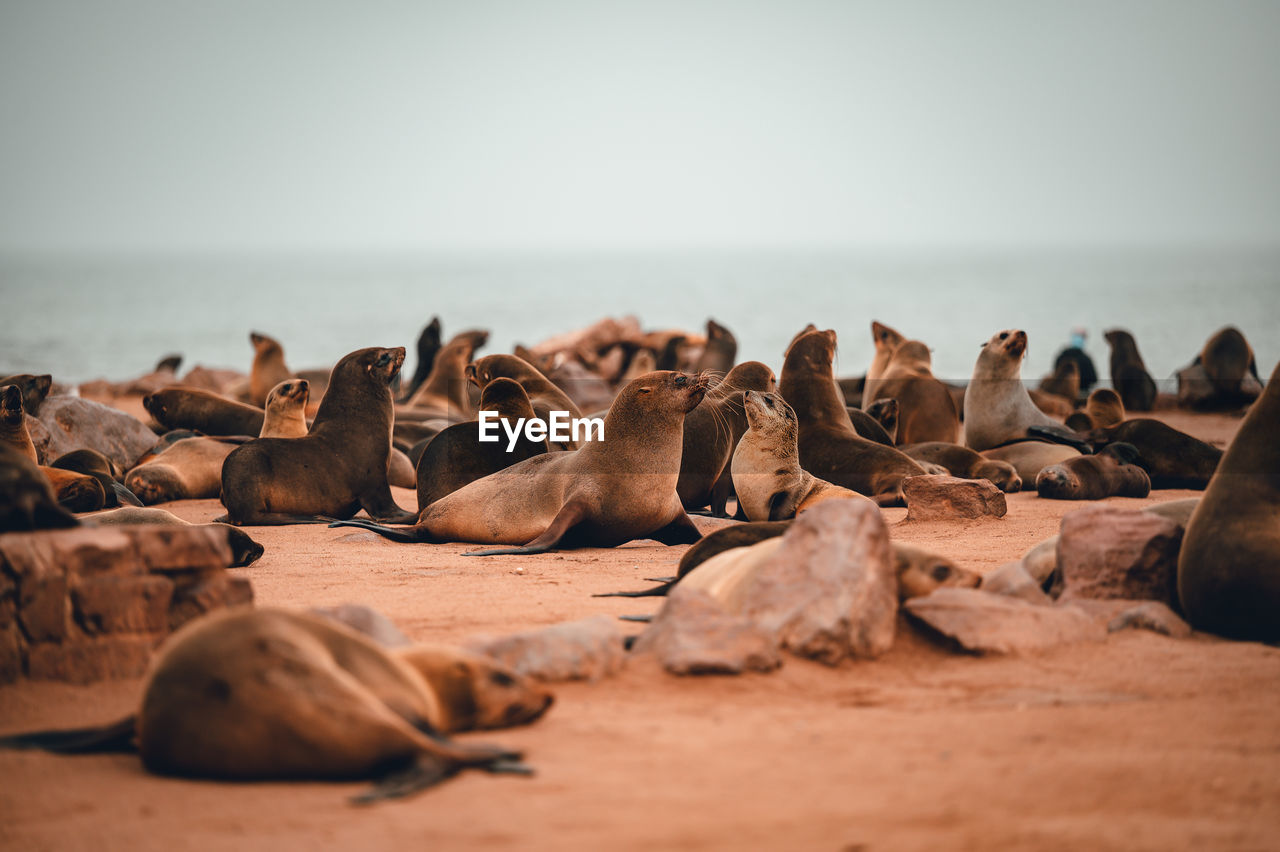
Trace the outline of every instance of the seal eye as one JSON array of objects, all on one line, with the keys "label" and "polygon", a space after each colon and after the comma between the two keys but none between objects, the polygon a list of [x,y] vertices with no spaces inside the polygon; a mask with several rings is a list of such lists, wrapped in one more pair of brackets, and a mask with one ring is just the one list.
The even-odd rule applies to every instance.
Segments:
[{"label": "seal eye", "polygon": [[490,676],[491,682],[500,687],[510,687],[515,685],[516,681],[509,675],[504,672],[498,671],[493,671]]},{"label": "seal eye", "polygon": [[684,387],[688,381],[686,376],[680,374],[675,380],[675,385],[678,387]]},{"label": "seal eye", "polygon": [[1007,338],[1008,337],[1008,333],[1007,332],[1003,332],[999,335],[999,339],[1003,340]]},{"label": "seal eye", "polygon": [[386,353],[383,353],[376,362],[375,366],[381,367],[385,366],[390,363],[390,355]]},{"label": "seal eye", "polygon": [[934,566],[931,572],[933,579],[939,582],[945,581],[950,576],[951,572],[950,567],[944,564],[939,564]]}]

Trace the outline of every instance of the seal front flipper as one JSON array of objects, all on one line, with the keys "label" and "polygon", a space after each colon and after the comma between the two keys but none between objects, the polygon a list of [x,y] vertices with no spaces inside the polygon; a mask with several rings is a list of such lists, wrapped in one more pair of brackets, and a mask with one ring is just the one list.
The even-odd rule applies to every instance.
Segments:
[{"label": "seal front flipper", "polygon": [[123,719],[103,726],[76,729],[41,731],[14,735],[0,738],[0,748],[19,750],[38,749],[54,753],[65,754],[130,753],[138,751],[135,741],[136,715],[131,715]]},{"label": "seal front flipper", "polygon": [[[577,500],[571,500],[562,507],[546,531],[524,546],[464,553],[463,556],[478,556],[532,554],[547,552],[555,548],[563,539],[570,529],[590,515],[589,507]],[[692,521],[687,522],[692,526]]]},{"label": "seal front flipper", "polygon": [[1093,447],[1079,436],[1079,434],[1065,427],[1060,427],[1041,425],[1032,425],[1027,427],[1027,433],[1030,437],[1070,446],[1087,455],[1093,453]]},{"label": "seal front flipper", "polygon": [[668,524],[648,536],[651,539],[667,545],[692,544],[702,539],[702,534],[686,513],[682,510],[678,516]]}]

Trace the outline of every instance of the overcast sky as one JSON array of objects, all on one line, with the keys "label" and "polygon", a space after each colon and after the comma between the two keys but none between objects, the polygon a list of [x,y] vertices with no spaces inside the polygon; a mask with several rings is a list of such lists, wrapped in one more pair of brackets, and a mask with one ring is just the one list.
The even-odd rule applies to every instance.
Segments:
[{"label": "overcast sky", "polygon": [[0,0],[0,252],[123,251],[330,252],[723,248],[956,248],[1280,244],[1280,2],[1069,2],[808,2],[664,2],[306,2],[145,0]]}]

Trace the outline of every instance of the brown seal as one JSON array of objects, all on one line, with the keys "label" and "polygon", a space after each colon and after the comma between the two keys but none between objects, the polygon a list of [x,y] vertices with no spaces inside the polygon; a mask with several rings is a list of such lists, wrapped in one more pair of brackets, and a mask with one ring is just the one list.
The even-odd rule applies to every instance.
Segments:
[{"label": "brown seal", "polygon": [[0,386],[13,385],[17,387],[21,393],[24,411],[33,416],[37,414],[41,404],[49,394],[52,388],[52,376],[48,374],[16,374],[0,379]]},{"label": "brown seal", "polygon": [[213,392],[184,387],[173,387],[150,393],[143,398],[143,404],[157,423],[169,430],[186,429],[198,431],[210,436],[254,436],[260,434],[265,416],[263,409],[231,400]]},{"label": "brown seal", "polygon": [[[416,473],[417,503],[419,512],[438,500],[470,483],[531,457],[547,452],[547,440],[531,441],[522,430],[513,448],[508,452],[509,439],[505,431],[499,430],[500,440],[496,442],[480,442],[479,437],[479,421],[468,421],[450,426],[428,441],[418,462]],[[520,418],[527,420],[536,416],[524,390],[516,380],[500,377],[489,381],[482,394],[480,410],[497,412],[500,421],[508,421],[513,427]]]},{"label": "brown seal", "polygon": [[363,507],[375,519],[403,522],[414,518],[394,503],[387,478],[390,458],[393,406],[389,384],[403,362],[404,348],[373,348],[360,349],[344,357],[334,368],[327,391],[308,434],[300,438],[258,438],[239,447],[228,456],[222,468],[222,497],[230,522],[239,525],[267,525],[313,522],[326,518],[349,518]]},{"label": "brown seal", "polygon": [[951,476],[969,479],[987,479],[1004,493],[1015,493],[1022,489],[1022,481],[1015,467],[1008,462],[990,459],[971,449],[958,444],[941,442],[926,442],[899,447],[902,452],[919,462],[928,462],[945,468]]},{"label": "brown seal", "polygon": [[290,378],[274,386],[267,395],[263,425],[257,437],[266,438],[296,438],[306,436],[308,429],[305,413],[309,395],[309,383],[304,379]]},{"label": "brown seal", "polygon": [[[447,737],[450,725],[493,720],[510,725],[533,721],[550,705],[549,695],[504,672],[508,687],[488,678],[475,689],[463,668],[470,664],[461,653],[451,659],[430,649],[387,650],[355,631],[320,616],[269,609],[235,608],[199,618],[170,636],[149,669],[137,715],[98,729],[28,734],[4,739],[7,747],[43,747],[66,751],[101,750],[129,751],[134,739],[144,767],[156,774],[231,780],[383,778],[387,783],[356,801],[400,796],[429,786],[467,767],[528,772],[526,767],[510,765],[521,756],[506,749],[454,742]],[[515,700],[493,706],[503,696]]]},{"label": "brown seal", "polygon": [[686,510],[694,511],[710,504],[712,516],[726,517],[725,507],[732,488],[730,465],[736,446],[747,428],[747,418],[743,410],[743,394],[748,391],[772,391],[777,385],[772,369],[760,362],[748,361],[733,367],[720,383],[710,388],[701,403],[685,417],[681,460],[677,492]]},{"label": "brown seal", "polygon": [[709,318],[706,327],[707,342],[694,368],[694,373],[710,372],[720,375],[728,374],[734,367],[738,348],[736,338],[729,329]]},{"label": "brown seal", "polygon": [[1139,457],[1138,452],[1131,444],[1113,443],[1096,454],[1079,456],[1042,468],[1035,481],[1037,493],[1042,498],[1070,500],[1098,500],[1114,496],[1143,498],[1151,492],[1151,481],[1145,470],[1136,463]]},{"label": "brown seal", "polygon": [[871,330],[874,347],[873,359],[864,379],[861,397],[861,406],[864,410],[877,399],[881,397],[878,385],[897,347],[906,341],[906,337],[894,329],[876,321],[872,321]]},{"label": "brown seal", "polygon": [[254,355],[249,378],[249,400],[254,406],[263,407],[272,388],[294,376],[285,363],[283,349],[280,343],[272,338],[257,332],[251,332],[250,341],[254,349]]},{"label": "brown seal", "polygon": [[845,407],[855,429],[861,437],[889,446],[896,446],[900,412],[900,408],[897,399],[883,397],[868,405],[865,410]]},{"label": "brown seal", "polygon": [[1205,410],[1238,408],[1251,402],[1261,394],[1262,390],[1253,351],[1242,333],[1234,327],[1228,325],[1211,336],[1190,366],[1178,372],[1178,402],[1182,406]]},{"label": "brown seal", "polygon": [[132,525],[186,526],[217,527],[226,531],[233,554],[232,567],[247,567],[263,555],[264,547],[239,528],[220,523],[208,524],[192,524],[163,509],[152,507],[141,507],[127,506],[95,513],[84,518],[86,525],[97,526]]},{"label": "brown seal", "polygon": [[931,355],[926,344],[915,340],[907,340],[899,344],[894,350],[870,397],[864,393],[864,408],[882,398],[896,399],[899,407],[896,441],[899,445],[934,441],[955,442],[960,435],[960,419],[948,387],[934,377],[931,370]]},{"label": "brown seal", "polygon": [[1104,336],[1111,349],[1110,358],[1110,368],[1112,385],[1120,395],[1126,409],[1134,411],[1150,411],[1154,406],[1157,394],[1157,389],[1154,381],[1146,369],[1132,334],[1122,329],[1113,329],[1105,332]]},{"label": "brown seal", "polygon": [[1043,378],[1039,386],[1040,391],[1062,398],[1072,403],[1079,398],[1081,390],[1081,384],[1079,367],[1077,362],[1069,358],[1061,358],[1056,363],[1053,373]]},{"label": "brown seal", "polygon": [[1149,473],[1152,489],[1205,489],[1223,457],[1223,451],[1155,419],[1137,418],[1128,420],[1111,427],[1097,429],[1088,434],[1088,440],[1098,449],[1116,442],[1128,443],[1137,449],[1138,463]]},{"label": "brown seal", "polygon": [[1029,488],[1043,468],[1081,456],[1081,452],[1070,446],[1034,440],[1024,440],[980,452],[985,459],[999,461],[1012,465],[1023,483]]},{"label": "brown seal", "polygon": [[[538,418],[549,421],[551,411],[567,411],[571,418],[579,418],[583,416],[577,405],[557,386],[531,364],[514,355],[497,354],[484,357],[465,367],[465,377],[482,392],[489,382],[500,377],[513,379],[523,387]],[[576,442],[555,442],[552,449],[576,449]]]},{"label": "brown seal", "polygon": [[818,478],[871,497],[882,505],[904,503],[901,488],[903,478],[926,473],[921,466],[897,450],[862,438],[853,428],[834,380],[832,366],[836,343],[835,331],[811,331],[793,342],[786,356],[780,384],[780,394],[793,409],[799,424],[798,440],[801,466]]},{"label": "brown seal", "polygon": [[442,346],[441,322],[438,316],[433,316],[429,322],[423,329],[416,342],[416,361],[414,374],[401,390],[400,401],[406,401],[411,398],[428,376],[433,365],[436,356]]},{"label": "brown seal", "polygon": [[407,403],[407,407],[435,416],[447,416],[455,418],[468,418],[474,410],[467,389],[467,366],[480,346],[487,342],[487,332],[468,331],[456,335],[438,351],[428,376]]},{"label": "brown seal", "polygon": [[817,478],[801,468],[797,443],[798,429],[794,411],[778,394],[747,391],[744,406],[749,427],[733,452],[731,469],[734,489],[743,515],[750,521],[775,521],[793,518],[798,512],[829,498],[868,499],[862,495]]},{"label": "brown seal", "polygon": [[6,443],[0,441],[0,533],[8,532],[71,527],[79,525],[76,517],[58,504],[49,482],[35,462]]},{"label": "brown seal", "polygon": [[399,529],[347,520],[335,525],[365,527],[400,542],[437,542],[458,541],[519,545],[514,547],[477,552],[471,555],[539,553],[558,548],[615,546],[642,537],[668,544],[692,543],[702,536],[686,514],[676,493],[684,416],[701,401],[707,389],[707,379],[671,372],[656,372],[631,382],[617,397],[604,422],[604,440],[587,441],[576,451],[538,455],[472,483],[424,508],[414,528]]},{"label": "brown seal", "polygon": [[121,505],[142,506],[137,497],[123,485],[123,475],[117,466],[108,458],[99,452],[89,449],[81,449],[64,454],[50,464],[50,467],[90,476],[97,480],[102,487],[106,498],[105,507],[113,507]]},{"label": "brown seal", "polygon": [[[1020,330],[1004,330],[995,334],[982,348],[964,398],[964,445],[979,451],[990,449],[1011,441],[1028,438],[1027,427],[1040,426],[1062,429],[1061,424],[1042,412],[1032,400],[1021,380],[1021,366],[1027,347],[1027,334]],[[1022,474],[1024,481],[1031,482],[1035,479]]]},{"label": "brown seal", "polygon": [[1280,640],[1280,442],[1280,365],[1276,366],[1262,394],[1245,417],[1187,525],[1178,561],[1178,597],[1192,627],[1230,637],[1275,643]]},{"label": "brown seal", "polygon": [[26,422],[22,390],[16,385],[11,384],[0,387],[0,442],[9,446],[33,462],[38,463],[39,459]]},{"label": "brown seal", "polygon": [[[102,485],[93,477],[41,465],[38,469],[51,486],[57,503],[69,511],[80,512],[94,511],[103,508],[106,498]],[[6,445],[34,463],[38,463],[39,459],[29,431],[23,407],[23,395],[17,385],[0,386],[0,444]]]},{"label": "brown seal", "polygon": [[207,437],[194,437],[177,441],[160,454],[133,468],[126,474],[124,484],[145,506],[182,499],[206,499],[219,497],[222,486],[222,470],[225,459],[239,446]]},{"label": "brown seal", "polygon": [[1126,416],[1122,400],[1115,390],[1108,388],[1097,388],[1090,394],[1083,410],[1075,412],[1067,420],[1066,426],[1078,432],[1088,432],[1094,429],[1110,427],[1117,425],[1125,420]]}]

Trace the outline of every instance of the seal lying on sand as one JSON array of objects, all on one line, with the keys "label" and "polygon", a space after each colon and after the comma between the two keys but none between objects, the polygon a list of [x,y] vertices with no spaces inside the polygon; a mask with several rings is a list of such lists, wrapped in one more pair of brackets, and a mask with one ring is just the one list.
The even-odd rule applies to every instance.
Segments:
[{"label": "seal lying on sand", "polygon": [[525,771],[516,752],[488,746],[456,743],[445,737],[453,725],[515,725],[535,720],[551,704],[550,695],[509,672],[492,663],[480,670],[484,677],[467,677],[464,669],[474,664],[459,653],[451,659],[437,648],[387,650],[362,635],[322,617],[280,610],[235,608],[200,618],[173,634],[150,666],[138,714],[102,728],[18,735],[0,741],[9,748],[44,748],[61,752],[133,751],[133,741],[145,767],[156,774],[235,780],[382,778],[381,785],[357,801],[400,796],[428,787],[468,767],[499,771]]},{"label": "seal lying on sand", "polygon": [[604,422],[604,440],[586,442],[578,451],[541,454],[474,482],[425,507],[413,529],[398,529],[351,520],[334,525],[364,527],[399,542],[467,541],[521,546],[478,552],[471,555],[539,553],[558,548],[591,546],[610,547],[638,538],[651,538],[665,544],[692,543],[702,537],[681,506],[675,487],[679,477],[683,417],[703,399],[708,379],[661,370],[636,379],[620,392]]},{"label": "seal lying on sand", "polygon": [[192,524],[161,508],[128,506],[88,515],[83,518],[85,524],[92,526],[134,525],[187,526],[215,526],[226,529],[233,554],[233,564],[229,567],[248,567],[264,554],[264,547],[239,528],[224,524]]},{"label": "seal lying on sand", "polygon": [[1097,500],[1112,496],[1147,497],[1151,489],[1151,481],[1146,471],[1137,464],[1139,453],[1131,444],[1113,443],[1095,455],[1077,456],[1041,469],[1035,482],[1038,495],[1045,498],[1077,500]]},{"label": "seal lying on sand", "polygon": [[1178,560],[1178,596],[1191,626],[1225,636],[1275,643],[1280,640],[1280,442],[1280,366],[1276,366],[1265,389],[1244,420],[1189,521]]},{"label": "seal lying on sand", "polygon": [[324,518],[348,518],[363,508],[374,518],[403,523],[415,517],[395,504],[388,483],[393,407],[389,384],[403,363],[404,347],[388,349],[374,347],[351,352],[336,365],[309,434],[300,438],[259,438],[242,445],[227,456],[222,469],[222,499],[229,512],[223,519],[238,525],[266,525],[319,522]]}]

